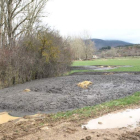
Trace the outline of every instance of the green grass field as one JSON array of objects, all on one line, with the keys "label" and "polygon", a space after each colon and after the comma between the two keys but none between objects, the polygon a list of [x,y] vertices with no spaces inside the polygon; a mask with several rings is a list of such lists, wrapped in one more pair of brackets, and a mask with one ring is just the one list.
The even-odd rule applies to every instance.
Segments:
[{"label": "green grass field", "polygon": [[[140,58],[117,58],[113,59],[100,59],[89,61],[74,61],[72,65],[73,66],[86,66],[97,65],[101,65],[116,66],[114,65],[119,66],[117,65],[122,66],[133,66],[131,67],[120,67],[116,69],[109,70],[105,70],[105,71],[118,72],[120,71],[121,73],[122,71],[129,72],[129,71],[132,72],[132,71],[136,72],[140,71]],[[80,72],[86,72],[90,70],[74,70],[69,73]],[[91,70],[94,71],[96,70]]]}]

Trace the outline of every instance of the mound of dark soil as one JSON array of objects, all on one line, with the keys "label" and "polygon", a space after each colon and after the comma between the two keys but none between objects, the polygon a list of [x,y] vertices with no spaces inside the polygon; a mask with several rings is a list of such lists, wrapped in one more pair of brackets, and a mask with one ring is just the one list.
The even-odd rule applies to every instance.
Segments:
[{"label": "mound of dark soil", "polygon": [[[2,111],[6,111],[10,112],[10,114],[18,116],[33,114],[40,112],[50,113],[54,112],[65,111],[83,107],[86,106],[91,106],[115,99],[121,98],[132,94],[135,92],[140,91],[140,75],[137,75],[124,73],[120,74],[102,75],[97,75],[87,74],[67,76],[54,78],[50,78],[39,80],[34,81],[23,84],[17,85],[13,87],[7,88],[0,90],[0,110]],[[83,89],[77,86],[77,83],[87,80],[92,82],[94,83],[88,87],[90,88],[86,89]],[[25,92],[23,91],[27,88],[31,90],[31,92]]]}]

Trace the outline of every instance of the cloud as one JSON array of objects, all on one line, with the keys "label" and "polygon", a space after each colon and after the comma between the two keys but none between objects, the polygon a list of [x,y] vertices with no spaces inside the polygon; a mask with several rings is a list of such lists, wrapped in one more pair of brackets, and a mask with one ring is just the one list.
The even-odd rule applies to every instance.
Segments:
[{"label": "cloud", "polygon": [[139,38],[140,24],[140,20],[139,16],[140,10],[139,5],[140,1],[138,0],[58,0],[51,0],[46,7],[46,11],[50,13],[49,14],[48,18],[44,19],[43,23],[47,23],[54,28],[60,31],[61,34],[65,36],[66,35],[74,35],[78,34],[83,31],[86,30],[92,34],[90,35],[94,38],[98,37],[99,38],[107,38],[122,39],[129,40],[140,43]]}]

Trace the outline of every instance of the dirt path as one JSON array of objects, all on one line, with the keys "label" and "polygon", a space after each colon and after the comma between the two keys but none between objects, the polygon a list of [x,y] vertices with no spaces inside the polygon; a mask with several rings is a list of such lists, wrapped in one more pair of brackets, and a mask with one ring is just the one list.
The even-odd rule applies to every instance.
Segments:
[{"label": "dirt path", "polygon": [[[83,107],[86,106],[91,106],[102,103],[103,102],[124,97],[132,94],[135,92],[140,91],[140,74],[136,75],[131,73],[130,74],[126,73],[120,73],[122,74],[100,75],[93,75],[87,74],[67,76],[54,78],[49,78],[30,82],[1,90],[0,91],[0,109],[2,112],[7,111],[5,112],[10,112],[10,114],[16,116],[20,116],[32,114],[35,114],[39,112],[43,112],[48,113],[62,111],[70,110]],[[77,83],[81,82],[87,80],[93,82],[93,84],[87,89],[83,89],[77,86]],[[31,92],[25,92],[23,90],[27,88],[31,89]]]}]

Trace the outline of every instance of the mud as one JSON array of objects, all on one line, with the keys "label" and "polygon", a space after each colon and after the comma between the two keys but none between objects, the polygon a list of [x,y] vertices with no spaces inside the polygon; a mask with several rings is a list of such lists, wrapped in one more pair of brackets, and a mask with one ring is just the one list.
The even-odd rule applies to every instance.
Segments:
[{"label": "mud", "polygon": [[[129,95],[133,94],[135,92],[140,91],[140,76],[139,74],[135,75],[134,73],[121,73],[115,74],[111,73],[110,75],[99,75],[87,73],[84,73],[80,75],[74,75],[54,78],[50,78],[39,80],[34,81],[23,84],[18,85],[0,90],[0,111],[3,112],[9,112],[11,115],[16,116],[21,116],[34,114],[39,113],[53,113],[61,111],[65,111],[83,107],[86,106],[91,106],[115,99],[122,98]],[[88,87],[90,88],[86,89],[83,89],[77,86],[77,83],[87,80],[85,81],[91,81],[93,84]],[[27,92],[23,91],[30,88],[31,92]]]},{"label": "mud", "polygon": [[128,65],[128,66],[127,65],[125,66],[115,66],[103,65],[105,66],[99,65],[94,66],[96,65],[92,66],[74,66],[70,67],[70,70],[107,70],[116,69],[120,67],[121,67],[133,67]]}]

